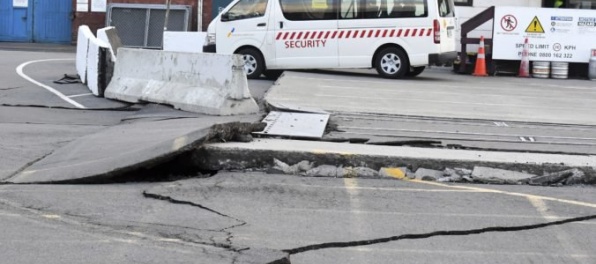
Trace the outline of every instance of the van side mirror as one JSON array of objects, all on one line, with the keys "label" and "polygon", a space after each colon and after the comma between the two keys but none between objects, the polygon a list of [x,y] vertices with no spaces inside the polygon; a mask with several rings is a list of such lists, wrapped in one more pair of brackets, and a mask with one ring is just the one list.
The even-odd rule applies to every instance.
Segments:
[{"label": "van side mirror", "polygon": [[226,13],[223,13],[221,16],[221,21],[224,22],[231,20],[229,19],[229,15],[226,11]]}]

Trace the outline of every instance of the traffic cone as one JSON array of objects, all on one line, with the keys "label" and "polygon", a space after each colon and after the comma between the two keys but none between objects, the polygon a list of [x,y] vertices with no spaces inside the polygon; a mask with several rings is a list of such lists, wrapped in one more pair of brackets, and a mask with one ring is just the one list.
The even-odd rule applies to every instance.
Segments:
[{"label": "traffic cone", "polygon": [[485,50],[484,38],[485,37],[481,36],[480,41],[478,52],[476,60],[475,70],[473,74],[475,76],[488,76],[486,71],[486,67]]},{"label": "traffic cone", "polygon": [[530,62],[529,59],[529,42],[527,37],[526,36],[524,43],[523,48],[521,61],[518,76],[521,77],[530,77],[529,70],[529,66]]}]

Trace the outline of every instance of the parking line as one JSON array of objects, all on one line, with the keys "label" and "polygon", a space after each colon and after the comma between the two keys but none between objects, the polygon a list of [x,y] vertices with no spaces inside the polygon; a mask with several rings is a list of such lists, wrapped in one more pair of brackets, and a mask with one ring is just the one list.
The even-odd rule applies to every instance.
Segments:
[{"label": "parking line", "polygon": [[541,199],[546,201],[550,201],[557,202],[579,206],[589,207],[592,208],[596,208],[596,204],[592,203],[578,201],[565,199],[561,199],[552,197],[536,195],[528,194],[513,192],[503,191],[485,188],[464,186],[460,185],[453,185],[427,181],[415,180],[409,180],[412,182],[423,183],[423,184],[439,186],[449,188],[461,189],[468,190],[472,190],[480,192],[493,193],[506,195],[511,196],[524,197],[530,199]]},{"label": "parking line", "polygon": [[19,75],[30,82],[39,86],[56,95],[61,98],[61,99],[78,108],[85,109],[86,107],[73,100],[51,87],[43,84],[37,81],[25,74],[23,72],[24,67],[34,63],[53,61],[58,61],[75,60],[73,59],[48,59],[44,60],[39,60],[29,61],[22,64],[17,67],[16,70],[17,74]]},{"label": "parking line", "polygon": [[94,95],[91,93],[86,93],[82,94],[74,95],[67,96],[68,98],[72,98],[85,96]]}]

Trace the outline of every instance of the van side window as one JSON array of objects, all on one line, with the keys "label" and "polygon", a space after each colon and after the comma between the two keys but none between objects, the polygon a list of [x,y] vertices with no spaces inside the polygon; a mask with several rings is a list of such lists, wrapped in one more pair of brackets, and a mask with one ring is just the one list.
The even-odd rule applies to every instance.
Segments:
[{"label": "van side window", "polygon": [[222,14],[222,19],[224,15],[228,21],[244,19],[257,17],[261,17],[265,15],[268,0],[241,0],[232,7],[224,14]]},{"label": "van side window", "polygon": [[439,14],[441,17],[454,17],[455,15],[453,11],[454,9],[454,5],[452,0],[438,0],[438,4]]},{"label": "van side window", "polygon": [[340,0],[340,19],[366,19],[389,18],[403,18],[426,17],[428,16],[428,7],[427,0]]},{"label": "van side window", "polygon": [[299,21],[308,20],[332,20],[337,18],[336,0],[280,0],[282,12],[285,18],[289,20]]}]

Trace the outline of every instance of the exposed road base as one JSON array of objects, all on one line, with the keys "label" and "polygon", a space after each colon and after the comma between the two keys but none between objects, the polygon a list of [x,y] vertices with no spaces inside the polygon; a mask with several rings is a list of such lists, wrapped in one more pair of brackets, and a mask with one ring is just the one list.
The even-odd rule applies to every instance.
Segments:
[{"label": "exposed road base", "polygon": [[[572,169],[577,169],[583,171],[584,177],[581,183],[591,184],[596,182],[596,157],[589,155],[572,155],[482,151],[404,147],[379,146],[292,140],[268,139],[260,139],[247,143],[217,143],[204,145],[195,156],[199,167],[209,170],[239,170],[251,168],[261,168],[266,169],[274,167],[274,158],[289,164],[296,164],[302,161],[313,161],[315,165],[328,165],[350,167],[364,167],[376,170],[383,168],[407,168],[415,172],[418,168],[441,170],[447,168],[458,168],[473,169],[479,166],[527,173],[535,175],[546,175]],[[358,177],[358,175],[346,174],[345,177]]]}]

